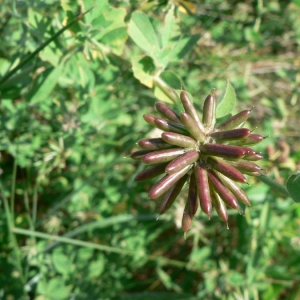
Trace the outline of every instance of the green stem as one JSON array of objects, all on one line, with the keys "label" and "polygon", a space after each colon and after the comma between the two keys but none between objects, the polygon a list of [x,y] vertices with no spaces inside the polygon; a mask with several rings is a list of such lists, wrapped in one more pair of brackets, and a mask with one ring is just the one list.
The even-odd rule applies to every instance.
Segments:
[{"label": "green stem", "polygon": [[176,94],[174,90],[167,85],[160,77],[154,77],[153,80],[155,85],[161,89],[165,95],[169,97],[174,103],[177,103],[178,99]]},{"label": "green stem", "polygon": [[16,179],[17,165],[17,161],[16,157],[15,157],[13,165],[12,180],[11,190],[10,205],[10,209],[12,221],[12,224],[14,224],[14,219],[15,201],[15,195]]},{"label": "green stem", "polygon": [[[21,254],[16,237],[13,233],[12,230],[13,226],[13,220],[11,212],[9,205],[9,202],[5,195],[0,193],[0,198],[3,200],[6,218],[7,220],[8,232],[12,245],[13,251],[15,255],[15,259],[14,262],[17,269],[19,273],[22,283],[25,284],[26,281],[24,277],[22,266],[22,258]],[[0,191],[2,188],[0,184],[0,186]]]},{"label": "green stem", "polygon": [[[96,244],[79,240],[69,238],[65,237],[56,236],[40,232],[33,231],[25,229],[19,228],[12,228],[12,232],[23,235],[28,236],[32,236],[44,239],[70,244],[72,245],[86,247],[103,251],[109,251],[107,252],[117,253],[125,255],[136,256],[138,252],[134,251],[131,251],[105,245]],[[183,268],[187,266],[187,262],[179,261],[170,259],[155,255],[148,255],[144,254],[145,258],[152,261],[156,261],[164,265],[171,265],[176,267]]]},{"label": "green stem", "polygon": [[283,185],[268,177],[264,175],[261,175],[257,177],[257,178],[281,194],[286,197],[291,197],[286,187]]},{"label": "green stem", "polygon": [[65,31],[78,21],[83,18],[83,16],[93,9],[95,7],[93,7],[86,11],[87,12],[82,13],[75,18],[64,27],[61,29],[46,41],[33,52],[27,57],[22,61],[14,68],[5,75],[0,81],[0,86],[16,73],[19,70],[24,66],[36,55],[49,44],[53,41]]}]

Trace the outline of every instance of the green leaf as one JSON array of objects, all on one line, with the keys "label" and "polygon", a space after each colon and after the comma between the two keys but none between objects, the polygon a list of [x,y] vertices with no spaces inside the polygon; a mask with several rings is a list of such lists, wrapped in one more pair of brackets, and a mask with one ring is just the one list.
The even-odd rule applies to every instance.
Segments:
[{"label": "green leaf", "polygon": [[220,118],[227,115],[231,113],[235,105],[236,97],[235,91],[233,87],[230,83],[228,79],[225,93],[223,98],[217,107],[217,112],[216,110],[217,118]]},{"label": "green leaf", "polygon": [[103,272],[105,268],[105,260],[103,256],[101,255],[100,255],[98,260],[95,261],[95,260],[91,263],[89,264],[88,269],[88,277],[91,278],[96,278],[100,276]]},{"label": "green leaf", "polygon": [[233,271],[226,275],[226,281],[232,286],[241,286],[245,283],[245,279],[243,275],[243,274],[240,273],[236,271]]},{"label": "green leaf", "polygon": [[203,248],[195,249],[193,250],[190,256],[190,260],[189,265],[194,266],[201,268],[205,262],[206,261],[208,260],[210,255],[211,255],[211,249],[208,247],[201,247]]},{"label": "green leaf", "polygon": [[127,31],[125,27],[121,27],[110,31],[110,32],[103,36],[102,40],[101,38],[101,42],[102,44],[110,46],[110,49],[117,55],[122,55],[123,49],[123,47],[127,38]]},{"label": "green leaf", "polygon": [[196,35],[192,35],[180,38],[180,39],[176,44],[176,45],[172,50],[172,54],[170,57],[170,61],[172,62],[176,62],[180,60],[190,52],[194,47],[200,38],[200,35],[198,34],[194,34]]},{"label": "green leaf", "polygon": [[94,6],[93,10],[89,16],[87,14],[86,19],[92,22],[91,33],[94,39],[98,41],[102,44],[107,45],[111,51],[117,55],[121,55],[127,38],[128,37],[126,25],[124,20],[126,15],[126,8],[115,8],[109,4],[107,0],[98,1],[94,1],[86,0],[85,3],[86,7]]},{"label": "green leaf", "polygon": [[153,75],[155,70],[155,66],[153,61],[151,57],[147,56],[139,55],[141,56],[133,56],[131,59],[132,65],[132,69],[135,77],[143,84],[150,88],[154,87],[153,86]]},{"label": "green leaf", "polygon": [[159,45],[158,40],[153,27],[149,19],[144,13],[140,12],[134,12],[129,23],[128,31],[131,38],[145,53],[154,58],[157,57],[157,53],[158,53],[160,49]]},{"label": "green leaf", "polygon": [[60,78],[61,74],[63,70],[63,64],[60,64],[59,66],[53,69],[50,73],[46,74],[46,77],[40,85],[34,89],[34,93],[33,96],[30,92],[31,97],[29,96],[31,104],[35,104],[42,101],[48,97],[56,85]]},{"label": "green leaf", "polygon": [[68,257],[62,253],[54,252],[52,256],[54,266],[57,272],[61,274],[67,274],[71,272],[72,270],[72,266],[70,261]]},{"label": "green leaf", "polygon": [[168,47],[171,42],[172,44],[172,42],[176,36],[180,36],[179,26],[178,25],[175,18],[173,9],[170,9],[166,15],[164,22],[165,22],[161,35],[162,48]]},{"label": "green leaf", "polygon": [[287,183],[287,188],[290,195],[295,202],[300,202],[300,197],[299,193],[300,189],[300,172],[298,169],[298,171],[291,175],[288,180]]}]

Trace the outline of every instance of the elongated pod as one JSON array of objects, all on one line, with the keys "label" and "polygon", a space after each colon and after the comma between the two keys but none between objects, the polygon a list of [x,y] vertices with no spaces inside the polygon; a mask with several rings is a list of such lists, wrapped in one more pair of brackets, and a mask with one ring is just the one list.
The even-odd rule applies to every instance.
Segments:
[{"label": "elongated pod", "polygon": [[163,163],[165,164],[160,164],[152,166],[142,171],[136,176],[134,180],[138,182],[143,181],[145,181],[156,177],[164,173],[165,171],[165,169],[168,163]]},{"label": "elongated pod", "polygon": [[130,156],[132,159],[137,160],[141,160],[143,157],[144,156],[147,154],[151,153],[153,151],[151,150],[140,150],[133,152]]},{"label": "elongated pod", "polygon": [[156,118],[153,116],[148,114],[144,114],[143,117],[146,122],[154,127],[158,127],[157,126],[154,121]]},{"label": "elongated pod", "polygon": [[227,224],[228,222],[228,214],[227,209],[225,204],[219,195],[215,192],[217,191],[211,190],[210,195],[211,193],[211,199],[214,207],[217,213],[222,220]]},{"label": "elongated pod", "polygon": [[185,206],[182,218],[182,228],[185,233],[189,230],[193,217],[193,214],[192,216],[190,206],[190,202],[191,201],[187,200]]},{"label": "elongated pod", "polygon": [[210,129],[214,127],[216,122],[216,103],[215,92],[213,89],[211,93],[206,98],[204,102],[203,109],[203,115],[202,122],[205,127],[210,128]]},{"label": "elongated pod", "polygon": [[155,105],[158,112],[165,118],[171,121],[175,122],[180,123],[180,118],[178,114],[170,108],[163,103],[159,102],[158,101]]},{"label": "elongated pod", "polygon": [[151,199],[155,199],[162,195],[168,190],[181,178],[186,174],[188,173],[191,168],[191,166],[187,166],[187,167],[176,173],[171,175],[166,175],[155,184],[153,185],[148,194],[149,198]]},{"label": "elongated pod", "polygon": [[189,165],[191,165],[195,162],[196,162],[199,156],[199,152],[195,150],[192,150],[175,159],[168,164],[165,171],[169,174],[173,174],[177,172],[178,172],[184,168]]},{"label": "elongated pod", "polygon": [[245,138],[250,135],[251,131],[250,129],[244,128],[240,128],[236,129],[221,131],[217,131],[210,134],[211,137],[219,141],[226,141],[239,140]]},{"label": "elongated pod", "polygon": [[207,170],[204,168],[198,163],[194,168],[194,174],[196,181],[197,191],[200,204],[200,206],[203,212],[209,216],[212,210],[212,205],[210,196],[210,192],[208,179],[207,174]]},{"label": "elongated pod", "polygon": [[251,110],[245,110],[233,116],[229,119],[217,127],[218,130],[228,130],[238,128],[242,126],[247,120],[250,116],[251,112]]},{"label": "elongated pod", "polygon": [[155,118],[154,122],[156,127],[164,131],[169,131],[182,134],[187,134],[188,132],[185,127],[181,124],[166,120],[162,118]]},{"label": "elongated pod", "polygon": [[242,158],[245,160],[251,161],[255,161],[259,160],[263,158],[263,155],[260,153],[253,151],[254,152],[249,152]]},{"label": "elongated pod", "polygon": [[236,198],[228,188],[223,185],[223,184],[217,176],[212,172],[208,172],[209,183],[210,183],[211,188],[215,190],[220,196],[225,203],[229,206],[234,209],[239,209],[238,203]]},{"label": "elongated pod", "polygon": [[206,138],[205,134],[202,130],[198,125],[196,121],[187,113],[186,112],[182,112],[180,115],[180,118],[182,123],[193,137],[198,141],[199,141],[202,143],[204,142]]},{"label": "elongated pod", "polygon": [[173,185],[166,193],[162,202],[160,209],[160,215],[164,214],[172,205],[176,199],[185,183],[188,177],[188,174],[186,174]]},{"label": "elongated pod", "polygon": [[197,188],[196,181],[194,176],[191,176],[190,179],[189,185],[188,200],[190,204],[189,209],[190,215],[194,216],[196,214],[198,207],[198,201]]},{"label": "elongated pod", "polygon": [[223,157],[224,158],[229,158],[236,159],[244,157],[247,152],[243,147],[234,146],[228,145],[216,144],[206,143],[200,147],[200,151],[207,155]]},{"label": "elongated pod", "polygon": [[156,164],[161,163],[168,162],[181,155],[185,153],[185,150],[181,148],[176,148],[174,149],[169,149],[163,150],[153,151],[147,154],[142,157],[142,161],[147,164]]},{"label": "elongated pod", "polygon": [[196,144],[196,141],[192,138],[185,135],[180,134],[172,132],[163,132],[161,136],[163,140],[164,141],[172,145],[178,146],[184,148],[194,148]]},{"label": "elongated pod", "polygon": [[250,201],[247,195],[239,185],[227,177],[222,175],[223,174],[218,174],[218,176],[226,187],[234,194],[237,199],[243,203],[248,206],[252,206],[251,205]]},{"label": "elongated pod", "polygon": [[254,145],[259,143],[265,139],[267,137],[260,136],[262,135],[255,134],[251,134],[244,138],[240,140],[232,141],[230,141],[231,146],[232,145]]},{"label": "elongated pod", "polygon": [[254,172],[263,170],[261,168],[261,167],[254,163],[250,161],[246,161],[241,160],[237,161],[228,161],[228,163],[234,167],[242,172]]},{"label": "elongated pod", "polygon": [[147,139],[144,139],[139,141],[138,144],[142,149],[151,150],[157,150],[166,149],[174,147],[168,143],[167,143],[161,138],[151,138]]},{"label": "elongated pod", "polygon": [[243,174],[238,170],[230,164],[226,162],[222,159],[213,158],[209,157],[207,160],[207,161],[213,168],[214,169],[219,172],[233,180],[239,182],[243,183],[247,183],[247,180]]},{"label": "elongated pod", "polygon": [[182,91],[180,95],[180,97],[181,101],[186,113],[187,113],[195,120],[198,125],[198,126],[204,133],[204,127],[201,121],[200,120],[195,108],[188,96],[186,92],[184,91]]}]

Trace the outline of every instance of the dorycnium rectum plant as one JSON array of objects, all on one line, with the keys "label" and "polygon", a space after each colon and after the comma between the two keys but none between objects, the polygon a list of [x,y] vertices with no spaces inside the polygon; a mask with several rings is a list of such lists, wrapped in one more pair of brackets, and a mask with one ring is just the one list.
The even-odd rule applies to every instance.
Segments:
[{"label": "dorycnium rectum plant", "polygon": [[263,155],[248,147],[259,143],[265,138],[261,135],[253,134],[251,130],[243,126],[251,114],[251,110],[243,110],[216,127],[216,102],[214,89],[204,100],[202,121],[187,93],[183,90],[180,94],[180,98],[184,111],[179,114],[163,103],[156,103],[156,108],[161,117],[144,114],[144,120],[151,125],[163,131],[160,137],[145,139],[137,142],[141,149],[131,154],[131,159],[140,160],[150,166],[138,174],[135,178],[136,182],[148,180],[164,174],[152,187],[148,194],[150,200],[163,196],[159,214],[163,214],[170,208],[185,184],[188,184],[188,194],[182,218],[182,229],[187,232],[199,207],[209,218],[214,208],[221,219],[228,225],[228,215],[227,208],[231,208],[241,212],[239,202],[249,206],[251,205],[248,197],[239,184],[247,184],[247,180],[244,174],[256,176],[260,174],[261,168],[254,161],[262,159]]}]

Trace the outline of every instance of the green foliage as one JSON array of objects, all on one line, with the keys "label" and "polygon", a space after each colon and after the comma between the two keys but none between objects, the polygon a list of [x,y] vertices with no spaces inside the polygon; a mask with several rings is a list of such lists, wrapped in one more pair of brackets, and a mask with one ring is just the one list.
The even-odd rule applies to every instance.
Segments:
[{"label": "green foliage", "polygon": [[300,171],[297,171],[297,172],[291,175],[288,179],[287,184],[287,188],[291,196],[295,202],[300,202],[299,192],[300,188]]},{"label": "green foliage", "polygon": [[[299,1],[282,1],[234,3],[230,1],[211,0],[198,4],[194,1],[27,1],[1,1],[0,49],[0,160],[0,299],[273,299],[300,299],[299,232],[300,208],[288,195],[298,202],[300,149],[299,136],[299,46],[300,40]],[[204,98],[214,87],[219,101],[218,118],[234,113],[234,103],[239,110],[254,107],[249,125],[268,136],[256,149],[263,152],[265,158],[261,165],[268,175],[250,179],[246,189],[254,209],[246,209],[244,217],[230,211],[229,231],[214,214],[209,221],[204,215],[197,215],[185,241],[179,225],[186,195],[182,195],[170,212],[156,220],[160,202],[148,200],[149,182],[136,184],[132,178],[144,167],[128,158],[137,140],[153,134],[143,120],[142,114],[155,112],[153,107],[157,99],[173,104],[178,109],[177,92],[186,89],[193,97],[196,108],[201,109]],[[287,189],[282,185],[288,177]]]},{"label": "green foliage", "polygon": [[235,105],[236,99],[236,95],[234,89],[228,80],[224,96],[223,97],[217,108],[217,118],[220,118],[225,116],[229,114],[233,111]]}]

